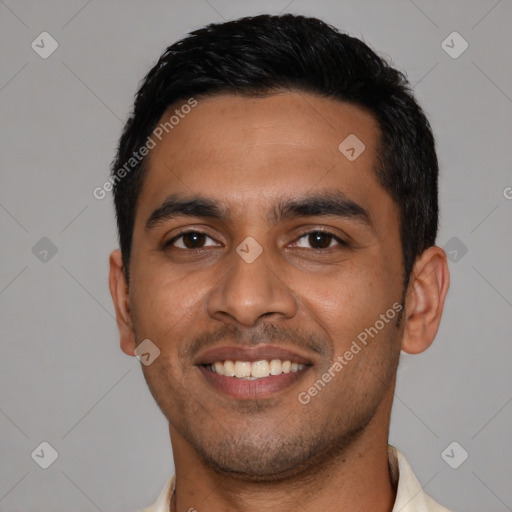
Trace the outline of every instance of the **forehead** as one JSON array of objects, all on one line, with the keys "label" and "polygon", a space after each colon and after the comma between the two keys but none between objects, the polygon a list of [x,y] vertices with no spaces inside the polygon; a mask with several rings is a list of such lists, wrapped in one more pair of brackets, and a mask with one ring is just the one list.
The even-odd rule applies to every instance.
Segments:
[{"label": "forehead", "polygon": [[178,110],[179,120],[174,116],[172,125],[148,155],[146,179],[140,198],[137,218],[141,223],[168,194],[179,193],[212,197],[225,204],[232,214],[246,215],[270,208],[279,197],[309,194],[317,189],[340,190],[347,196],[367,204],[371,195],[374,204],[390,199],[377,181],[375,173],[379,136],[378,124],[371,114],[357,106],[301,92],[284,92],[265,97],[252,98],[235,95],[220,95],[197,100],[197,107],[180,111],[180,105],[175,105],[162,116],[161,123],[165,123]]}]

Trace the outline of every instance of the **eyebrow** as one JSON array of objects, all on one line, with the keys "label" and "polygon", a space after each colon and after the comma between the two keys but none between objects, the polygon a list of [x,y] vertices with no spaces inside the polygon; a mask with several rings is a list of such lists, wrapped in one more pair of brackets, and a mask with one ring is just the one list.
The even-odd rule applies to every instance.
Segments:
[{"label": "eyebrow", "polygon": [[[268,215],[269,223],[277,223],[284,220],[295,218],[313,216],[333,216],[353,220],[374,229],[370,216],[367,210],[340,192],[326,191],[298,198],[290,198],[278,203]],[[227,221],[233,220],[229,209],[215,200],[204,196],[183,197],[177,194],[170,194],[158,208],[154,210],[146,222],[145,230],[148,231],[165,222],[177,217],[194,217]]]},{"label": "eyebrow", "polygon": [[325,191],[300,198],[295,198],[289,199],[277,205],[270,216],[269,220],[276,223],[283,220],[299,217],[316,216],[334,216],[357,221],[368,226],[373,228],[373,226],[369,212],[364,208],[340,192]]},{"label": "eyebrow", "polygon": [[165,199],[161,206],[154,210],[148,219],[145,226],[145,231],[150,230],[160,224],[179,216],[196,217],[221,220],[230,218],[229,212],[226,208],[221,206],[214,200],[204,197],[182,198],[176,194],[172,194]]}]

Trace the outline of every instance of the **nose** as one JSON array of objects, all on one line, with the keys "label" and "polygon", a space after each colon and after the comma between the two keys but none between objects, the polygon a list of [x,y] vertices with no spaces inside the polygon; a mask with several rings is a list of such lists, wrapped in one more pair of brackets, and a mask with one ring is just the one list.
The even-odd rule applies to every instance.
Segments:
[{"label": "nose", "polygon": [[278,274],[279,270],[275,264],[271,269],[272,262],[267,256],[267,252],[264,250],[253,262],[248,262],[235,251],[231,254],[225,270],[220,281],[211,292],[208,298],[207,305],[208,312],[211,317],[224,322],[246,326],[252,326],[262,317],[274,317],[292,318],[297,312],[297,301],[292,291]]}]

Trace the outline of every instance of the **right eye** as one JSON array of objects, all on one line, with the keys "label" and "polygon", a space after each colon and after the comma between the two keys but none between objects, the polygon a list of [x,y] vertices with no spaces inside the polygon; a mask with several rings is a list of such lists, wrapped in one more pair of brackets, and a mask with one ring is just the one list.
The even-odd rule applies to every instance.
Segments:
[{"label": "right eye", "polygon": [[[194,249],[200,249],[204,247],[213,246],[218,245],[211,237],[204,233],[199,231],[187,231],[179,234],[174,237],[164,244],[166,248],[170,246],[176,247],[176,248],[193,250]],[[213,244],[205,245],[206,239],[208,239],[214,242]]]}]

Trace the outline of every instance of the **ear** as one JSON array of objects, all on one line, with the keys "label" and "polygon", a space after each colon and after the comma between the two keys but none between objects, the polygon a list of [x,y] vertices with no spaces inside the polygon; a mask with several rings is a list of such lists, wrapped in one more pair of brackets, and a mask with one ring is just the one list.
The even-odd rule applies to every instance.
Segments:
[{"label": "ear", "polygon": [[411,354],[423,352],[431,345],[437,333],[440,323],[445,300],[449,286],[449,273],[446,255],[441,247],[433,246],[424,251],[416,261],[412,271],[405,301],[405,320],[404,333],[402,341],[402,350]]},{"label": "ear", "polygon": [[114,250],[111,254],[109,260],[110,264],[109,285],[112,298],[114,303],[117,322],[120,334],[120,344],[122,351],[131,356],[135,356],[134,351],[136,347],[135,337],[129,303],[129,297],[128,286],[126,281],[122,259],[122,255],[120,250]]}]

